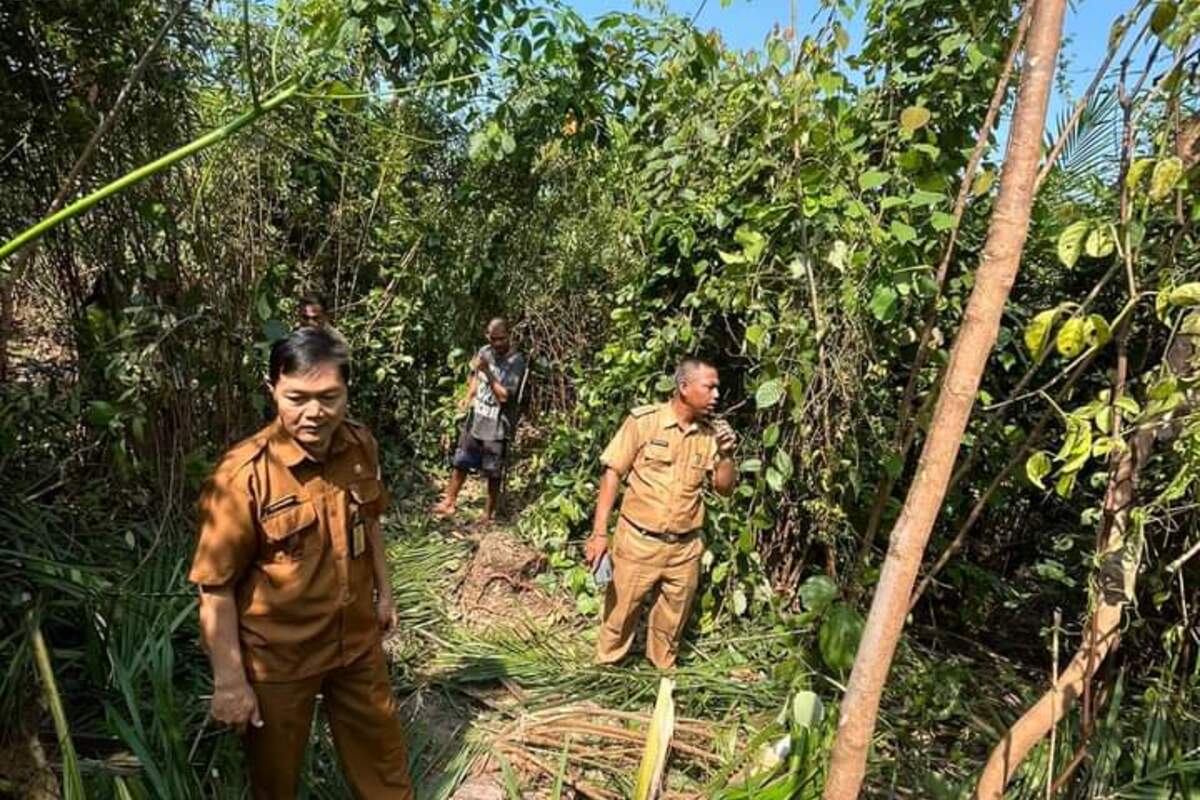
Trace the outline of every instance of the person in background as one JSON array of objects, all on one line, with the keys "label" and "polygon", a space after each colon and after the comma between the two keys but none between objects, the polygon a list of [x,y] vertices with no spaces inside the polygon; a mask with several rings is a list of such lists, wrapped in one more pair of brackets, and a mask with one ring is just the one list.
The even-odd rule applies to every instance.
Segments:
[{"label": "person in background", "polygon": [[455,513],[458,496],[469,471],[479,471],[487,481],[487,496],[482,522],[489,523],[494,519],[501,489],[507,451],[515,432],[519,408],[519,394],[525,377],[526,360],[524,355],[512,348],[508,323],[504,318],[495,318],[488,323],[485,333],[488,344],[479,350],[472,360],[466,396],[460,405],[460,410],[469,412],[452,459],[452,474],[444,496],[432,511],[436,516],[445,517]]},{"label": "person in background", "polygon": [[622,482],[626,487],[612,544],[612,577],[606,591],[605,607],[597,643],[596,662],[615,663],[629,653],[646,598],[656,593],[649,615],[646,654],[655,666],[664,670],[675,666],[680,641],[697,589],[704,546],[700,533],[704,518],[703,492],[707,482],[718,494],[729,495],[735,484],[736,466],[733,455],[737,437],[727,423],[713,417],[719,395],[719,374],[711,364],[692,358],[682,361],[674,372],[675,392],[667,402],[634,408],[601,456],[604,472],[600,484],[591,537],[586,541],[585,556],[595,569],[608,551],[608,522]]},{"label": "person in background", "polygon": [[347,418],[349,354],[343,342],[322,327],[304,327],[275,342],[270,353],[268,383],[277,412],[277,420],[226,452],[205,486],[199,504],[199,536],[188,579],[199,587],[201,639],[212,663],[212,718],[242,733],[253,797],[274,800],[295,797],[316,699],[320,693],[344,773],[359,798],[409,800],[413,797],[405,738],[397,714],[381,640],[397,623],[378,519],[390,500],[381,478],[377,443],[367,428]]},{"label": "person in background", "polygon": [[298,305],[298,328],[323,328],[332,334],[346,345],[346,339],[332,324],[331,316],[328,310],[328,306],[320,296],[310,294],[300,297]]}]

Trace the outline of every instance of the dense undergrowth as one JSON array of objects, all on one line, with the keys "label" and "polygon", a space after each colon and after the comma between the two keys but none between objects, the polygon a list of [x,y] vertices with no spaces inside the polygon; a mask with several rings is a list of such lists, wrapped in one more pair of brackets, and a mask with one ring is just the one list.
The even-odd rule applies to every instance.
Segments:
[{"label": "dense undergrowth", "polygon": [[[322,2],[190,5],[166,18],[148,1],[96,15],[88,3],[65,0],[0,8],[0,41],[25,70],[0,85],[8,115],[0,128],[0,204],[9,234],[41,218],[160,27],[166,31],[78,182],[81,195],[225,123],[283,86],[299,93],[233,136],[75,217],[1,265],[6,334],[0,395],[0,659],[5,791],[81,778],[88,797],[229,797],[242,790],[236,743],[206,723],[207,665],[196,643],[194,594],[184,583],[196,489],[219,452],[268,418],[260,367],[269,342],[287,328],[301,291],[326,293],[354,350],[353,411],[380,435],[400,507],[388,524],[404,637],[393,645],[397,688],[414,716],[414,763],[430,796],[444,796],[487,755],[506,785],[535,773],[505,726],[523,719],[554,738],[545,714],[589,698],[612,712],[644,713],[657,685],[649,669],[595,670],[586,661],[599,600],[578,555],[592,509],[599,451],[630,407],[665,396],[671,364],[697,353],[720,365],[725,412],[740,435],[741,483],[732,499],[710,501],[705,577],[679,680],[678,705],[717,760],[686,760],[677,789],[748,797],[720,784],[790,725],[811,776],[797,792],[815,797],[833,720],[890,525],[896,516],[978,260],[1003,149],[983,130],[980,168],[966,170],[1020,16],[1015,2],[865,2],[859,10],[826,4],[804,29],[770,36],[761,51],[740,54],[681,18],[611,14],[591,24],[557,4],[478,0]],[[948,553],[914,607],[884,703],[869,783],[875,796],[963,797],[991,747],[1072,653],[1099,592],[1119,584],[1131,603],[1119,650],[1105,662],[1088,695],[1020,770],[1012,796],[1044,795],[1048,773],[1063,777],[1061,797],[1192,797],[1200,788],[1196,471],[1200,466],[1194,371],[1167,356],[1197,335],[1195,3],[1135,3],[1112,33],[1116,67],[1046,134],[1064,145],[1042,181],[1018,279],[925,565]],[[566,609],[554,618],[480,632],[455,615],[456,580],[472,549],[430,525],[422,510],[453,438],[455,396],[484,320],[507,313],[534,365],[509,532],[544,560],[533,586]],[[1140,472],[1127,543],[1113,559],[1098,542],[1110,477],[1129,441],[1147,429],[1159,445]],[[308,780],[313,797],[345,796],[327,739],[319,728]],[[824,722],[801,731],[790,704],[804,690],[824,700]],[[460,711],[461,736],[414,713],[428,697]],[[863,15],[864,40],[850,49],[848,14]],[[541,740],[534,757],[555,766],[561,754]],[[618,796],[628,775],[598,770]],[[497,708],[505,680],[518,690]]]}]

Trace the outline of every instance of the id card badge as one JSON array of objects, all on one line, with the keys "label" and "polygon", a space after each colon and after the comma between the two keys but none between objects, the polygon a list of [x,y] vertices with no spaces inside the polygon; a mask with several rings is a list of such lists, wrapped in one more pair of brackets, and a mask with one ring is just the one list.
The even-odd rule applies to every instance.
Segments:
[{"label": "id card badge", "polygon": [[366,545],[366,541],[365,522],[362,516],[358,516],[355,521],[352,528],[351,547],[351,558],[357,558],[365,551]]}]

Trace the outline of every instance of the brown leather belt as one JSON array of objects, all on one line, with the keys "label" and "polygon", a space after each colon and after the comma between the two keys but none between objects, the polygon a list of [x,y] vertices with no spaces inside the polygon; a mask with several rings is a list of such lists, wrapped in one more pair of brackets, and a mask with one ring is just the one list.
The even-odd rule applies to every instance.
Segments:
[{"label": "brown leather belt", "polygon": [[698,528],[691,531],[683,533],[657,532],[646,529],[634,522],[625,515],[620,515],[623,520],[642,535],[672,544],[688,541],[700,533]]}]

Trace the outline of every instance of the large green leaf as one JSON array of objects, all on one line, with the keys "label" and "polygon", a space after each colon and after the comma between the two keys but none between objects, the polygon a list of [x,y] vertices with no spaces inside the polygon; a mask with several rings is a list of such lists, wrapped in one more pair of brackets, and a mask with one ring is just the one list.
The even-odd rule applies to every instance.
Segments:
[{"label": "large green leaf", "polygon": [[876,170],[871,170],[860,175],[858,179],[858,183],[861,190],[866,191],[874,189],[884,185],[888,181],[890,176],[886,173]]},{"label": "large green leaf", "polygon": [[881,285],[876,287],[869,305],[871,313],[878,321],[890,321],[895,315],[896,306],[898,299],[898,292],[894,287],[887,285]]},{"label": "large green leaf", "polygon": [[807,579],[797,590],[803,606],[805,610],[817,614],[823,613],[839,597],[839,590],[837,585],[832,579],[825,575],[816,575]]},{"label": "large green leaf", "polygon": [[757,407],[761,409],[769,408],[779,403],[785,394],[784,383],[782,379],[774,378],[760,384],[755,394],[755,399]]},{"label": "large green leaf", "polygon": [[862,631],[863,621],[860,615],[850,606],[844,603],[836,603],[829,610],[818,633],[819,647],[823,660],[832,669],[843,671],[852,668]]}]

